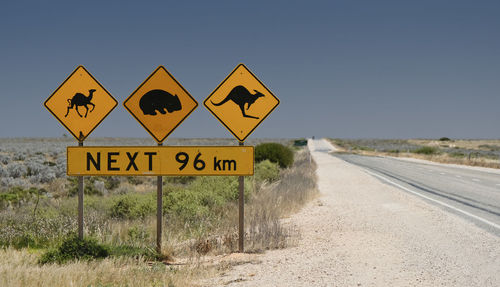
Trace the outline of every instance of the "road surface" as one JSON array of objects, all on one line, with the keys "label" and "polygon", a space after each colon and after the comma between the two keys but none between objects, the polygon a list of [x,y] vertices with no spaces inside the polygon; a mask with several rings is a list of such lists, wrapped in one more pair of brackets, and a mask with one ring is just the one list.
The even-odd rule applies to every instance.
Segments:
[{"label": "road surface", "polygon": [[465,167],[448,166],[443,164],[424,163],[408,161],[395,158],[356,155],[352,154],[341,154],[333,153],[334,156],[361,167],[365,169],[371,174],[385,182],[394,185],[404,191],[423,197],[431,203],[436,204],[473,222],[490,232],[500,235],[500,175],[496,170],[488,171]]}]

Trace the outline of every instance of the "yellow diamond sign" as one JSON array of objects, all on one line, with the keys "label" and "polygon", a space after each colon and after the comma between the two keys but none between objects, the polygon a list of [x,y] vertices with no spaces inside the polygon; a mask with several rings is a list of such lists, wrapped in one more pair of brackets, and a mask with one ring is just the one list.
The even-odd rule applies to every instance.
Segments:
[{"label": "yellow diamond sign", "polygon": [[159,66],[124,102],[124,106],[154,138],[158,143],[162,143],[167,136],[186,118],[195,110],[198,105],[196,101],[168,71],[163,66]]},{"label": "yellow diamond sign", "polygon": [[279,101],[267,87],[243,64],[239,64],[211,94],[204,100],[204,106],[241,142],[245,140],[256,127],[279,105]]},{"label": "yellow diamond sign", "polygon": [[116,106],[117,102],[105,88],[82,66],[78,66],[73,72],[57,89],[45,102],[44,105],[78,141],[83,141],[102,121]]}]

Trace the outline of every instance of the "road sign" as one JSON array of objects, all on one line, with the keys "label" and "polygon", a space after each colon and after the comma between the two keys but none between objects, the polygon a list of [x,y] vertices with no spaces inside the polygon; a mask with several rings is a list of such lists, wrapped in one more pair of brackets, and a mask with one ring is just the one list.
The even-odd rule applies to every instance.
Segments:
[{"label": "road sign", "polygon": [[94,175],[98,176],[113,175],[141,175],[146,176],[157,175],[184,176],[189,175],[193,176],[210,175],[254,175],[254,148],[250,146],[173,146],[139,147],[129,146],[125,147],[97,146],[90,147],[67,147],[67,176],[83,176]]},{"label": "road sign", "polygon": [[78,141],[82,142],[102,121],[116,106],[117,102],[105,88],[82,66],[78,66],[73,72],[52,94],[45,102],[44,105],[61,123]]},{"label": "road sign", "polygon": [[245,140],[248,136],[278,105],[279,101],[267,87],[243,64],[239,64],[209,96],[204,100],[204,106],[241,142]]},{"label": "road sign", "polygon": [[186,118],[187,118],[198,105],[196,101],[182,86],[163,66],[159,66],[124,102],[125,107],[153,137],[158,143],[162,143],[167,136]]}]

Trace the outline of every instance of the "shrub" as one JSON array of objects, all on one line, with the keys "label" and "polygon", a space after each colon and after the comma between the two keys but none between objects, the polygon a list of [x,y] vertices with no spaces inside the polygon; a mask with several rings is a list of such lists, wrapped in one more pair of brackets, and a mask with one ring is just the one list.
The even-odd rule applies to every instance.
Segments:
[{"label": "shrub", "polygon": [[39,261],[39,264],[55,263],[62,264],[74,260],[90,260],[95,259],[104,258],[109,256],[109,251],[107,247],[103,245],[98,244],[96,240],[92,238],[88,238],[80,239],[75,235],[71,235],[70,237],[63,241],[61,245],[57,248],[48,251],[42,255]]},{"label": "shrub", "polygon": [[28,200],[39,195],[45,194],[48,192],[44,189],[39,189],[32,187],[28,189],[24,189],[21,187],[17,186],[12,188],[6,192],[0,193],[0,207],[4,207],[9,204],[13,204],[17,205],[20,203]]},{"label": "shrub", "polygon": [[[225,211],[224,208],[231,202],[236,202],[238,198],[238,182],[236,177],[232,176],[221,176],[215,177],[207,176],[199,177],[186,187],[178,185],[167,185],[164,190],[164,198],[163,205],[164,213],[168,215],[177,217],[180,222],[186,222],[194,226],[208,220],[215,218]],[[250,184],[245,184],[245,198],[248,198],[251,188]]]},{"label": "shrub", "polygon": [[264,143],[256,146],[255,151],[255,158],[256,162],[260,162],[266,160],[266,159],[274,163],[278,163],[281,168],[286,168],[291,166],[293,162],[293,151],[289,148],[281,144],[277,143]]},{"label": "shrub", "polygon": [[114,203],[111,208],[111,216],[115,218],[128,219],[132,219],[143,218],[148,215],[153,214],[156,208],[155,201],[151,194],[127,194],[119,197]]},{"label": "shrub", "polygon": [[414,153],[419,154],[424,154],[429,155],[436,154],[438,153],[438,149],[434,147],[425,146],[420,148],[419,148],[413,151]]},{"label": "shrub", "polygon": [[24,177],[27,173],[27,167],[23,164],[16,162],[12,162],[6,166],[7,172],[8,172],[10,177],[15,178]]},{"label": "shrub", "polygon": [[[84,182],[84,194],[87,195],[103,195],[102,191],[98,189],[95,185],[96,177],[85,177]],[[78,194],[78,177],[68,177],[69,186],[69,190],[68,192],[70,196],[74,196]]]},{"label": "shrub", "polygon": [[164,178],[164,184],[170,184],[168,183],[184,185],[192,182],[197,178],[194,176],[167,176],[165,177]]},{"label": "shrub", "polygon": [[441,141],[451,141],[451,139],[447,137],[442,137],[438,140]]},{"label": "shrub", "polygon": [[449,154],[451,157],[459,158],[462,158],[466,156],[465,153],[461,152],[453,152]]},{"label": "shrub", "polygon": [[107,190],[111,190],[115,189],[119,186],[120,182],[120,178],[116,176],[107,176],[109,177],[104,177],[105,187]]},{"label": "shrub", "polygon": [[277,180],[279,177],[279,168],[277,163],[274,163],[268,160],[264,160],[256,164],[255,173],[255,179],[259,182],[266,181],[271,182]]}]

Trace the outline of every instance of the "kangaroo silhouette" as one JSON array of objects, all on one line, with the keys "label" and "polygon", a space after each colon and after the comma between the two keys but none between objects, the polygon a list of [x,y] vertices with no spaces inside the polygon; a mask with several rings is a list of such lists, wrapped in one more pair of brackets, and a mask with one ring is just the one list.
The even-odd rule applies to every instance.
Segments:
[{"label": "kangaroo silhouette", "polygon": [[[89,96],[85,96],[84,94],[80,93],[76,93],[72,98],[67,100],[69,105],[67,108],[67,112],[65,116],[66,118],[68,115],[70,110],[74,107],[76,111],[80,117],[87,117],[89,110],[88,105],[92,105],[92,110],[89,111],[92,112],[94,110],[95,106],[91,101],[93,96],[93,93],[97,90],[93,89],[89,89]],[[86,112],[84,116],[82,116],[78,110],[79,105],[80,106],[84,106],[86,108]]]},{"label": "kangaroo silhouette", "polygon": [[248,110],[253,103],[259,98],[265,95],[254,89],[255,94],[251,94],[244,86],[239,85],[232,89],[230,93],[219,103],[215,103],[211,101],[214,106],[220,106],[224,104],[229,101],[233,102],[239,106],[243,116],[248,118],[259,119],[258,117],[253,116],[245,114],[245,104],[248,104],[246,109]]},{"label": "kangaroo silhouette", "polygon": [[177,95],[173,95],[163,90],[156,89],[148,92],[143,95],[139,101],[139,105],[144,115],[157,115],[157,110],[162,114],[166,114],[165,109],[170,113],[183,109]]}]

